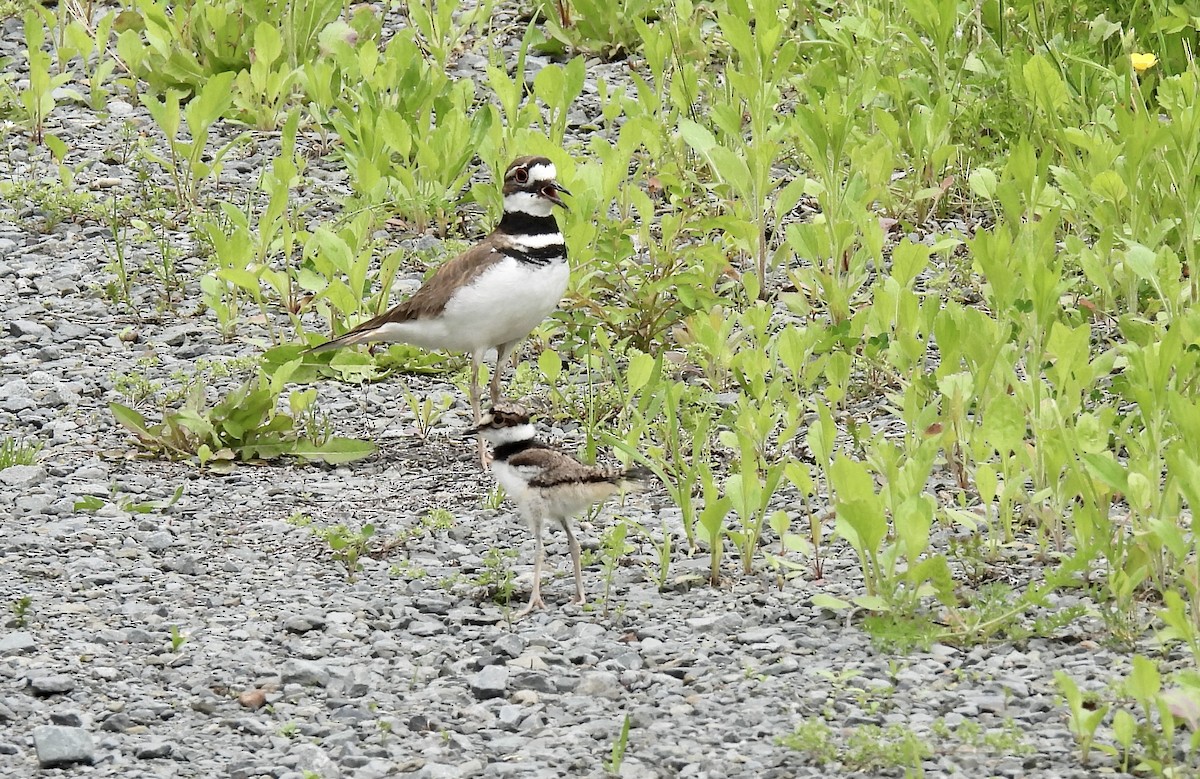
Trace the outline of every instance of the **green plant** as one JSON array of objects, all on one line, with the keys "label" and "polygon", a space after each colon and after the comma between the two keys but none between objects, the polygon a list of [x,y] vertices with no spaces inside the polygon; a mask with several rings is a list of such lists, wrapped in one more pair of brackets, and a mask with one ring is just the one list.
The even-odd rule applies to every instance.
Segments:
[{"label": "green plant", "polygon": [[188,636],[181,633],[177,625],[172,625],[170,628],[170,645],[172,653],[178,653],[188,639]]},{"label": "green plant", "polygon": [[498,485],[494,485],[484,496],[482,502],[482,508],[489,510],[497,510],[503,505],[505,498],[505,491]]},{"label": "green plant", "polygon": [[118,202],[114,199],[105,214],[105,221],[112,237],[111,248],[105,247],[111,258],[105,269],[115,278],[106,285],[105,290],[110,301],[118,305],[122,304],[131,309],[138,311],[133,301],[131,269],[127,261],[127,244],[125,237],[129,221]]},{"label": "green plant", "polygon": [[1065,672],[1055,671],[1055,678],[1059,688],[1066,700],[1069,710],[1069,718],[1070,728],[1080,747],[1081,759],[1084,764],[1088,763],[1092,746],[1098,729],[1110,709],[1108,705],[1098,705],[1094,699],[1086,697],[1079,689],[1077,685]]},{"label": "green plant", "polygon": [[149,514],[163,511],[175,505],[183,495],[185,487],[180,484],[169,498],[150,501],[138,500],[129,496],[123,496],[113,502],[94,495],[85,496],[74,502],[73,507],[75,511],[96,512],[110,504],[114,505],[121,511],[133,514]]},{"label": "green plant", "polygon": [[794,732],[778,738],[778,742],[787,748],[806,753],[818,765],[827,765],[836,761],[838,754],[838,746],[835,742],[832,728],[822,720],[815,718],[808,718],[797,723]]},{"label": "green plant", "polygon": [[[23,17],[27,59],[29,71],[29,85],[18,97],[35,144],[47,144],[60,160],[67,148],[62,141],[45,133],[45,121],[56,105],[55,90],[64,89],[70,80],[70,73],[60,73],[52,76],[50,72],[51,56],[44,48],[46,28],[55,29],[56,25],[53,12],[38,5],[25,12]],[[68,90],[77,96],[77,92]]]},{"label": "green plant", "polygon": [[[289,62],[284,47],[284,39],[279,29],[268,22],[260,22],[253,30],[253,54],[249,67],[238,72],[234,82],[235,88],[232,104],[239,114],[262,130],[276,129],[280,116],[286,112],[287,105],[297,88],[297,84],[302,74],[302,69]],[[301,4],[288,4],[294,7]]]},{"label": "green plant", "polygon": [[415,0],[406,7],[409,24],[419,32],[421,46],[436,64],[439,70],[445,70],[451,53],[484,21],[492,17],[493,4],[490,0],[480,3],[469,11],[462,10],[454,3],[439,3],[434,0]]},{"label": "green plant", "polygon": [[511,562],[517,558],[518,554],[514,549],[493,548],[488,550],[484,555],[483,561],[484,567],[475,578],[475,586],[484,593],[485,597],[506,608],[510,605],[515,589],[515,576],[511,568]]},{"label": "green plant", "polygon": [[43,444],[36,440],[18,441],[14,436],[6,435],[0,442],[0,470],[17,465],[32,465],[36,463]]},{"label": "green plant", "polygon": [[629,736],[633,720],[629,714],[624,714],[621,728],[612,745],[609,759],[605,764],[605,770],[612,775],[619,775],[628,746]]},{"label": "green plant", "polygon": [[841,738],[835,737],[834,731],[823,721],[812,718],[799,722],[794,733],[779,737],[779,741],[783,746],[807,753],[817,765],[827,765],[837,762],[847,771],[875,771],[895,767],[905,769],[907,775],[923,776],[921,762],[933,754],[930,744],[910,729],[900,725],[892,725],[882,728],[870,724],[846,729]]},{"label": "green plant", "polygon": [[[212,127],[227,111],[233,100],[231,89],[235,73],[226,71],[207,78],[197,94],[181,110],[181,100],[187,93],[169,88],[161,99],[149,95],[143,96],[142,102],[167,138],[168,156],[164,158],[147,150],[148,157],[170,173],[179,204],[197,206],[200,186],[207,178],[219,176],[224,156],[248,139],[248,135],[242,134],[227,142],[210,155],[208,151],[209,134]],[[188,140],[181,139],[180,130],[186,124]]]},{"label": "green plant", "polygon": [[624,556],[632,551],[633,547],[626,542],[629,526],[628,521],[623,518],[618,517],[615,523],[601,537],[601,557],[605,581],[603,601],[604,605],[604,616],[608,616],[612,581],[617,567]]},{"label": "green plant", "polygon": [[664,359],[631,350],[624,380],[628,397],[637,401],[625,405],[629,415],[628,432],[621,438],[605,437],[603,442],[616,448],[637,463],[650,469],[666,488],[673,502],[679,507],[690,550],[696,547],[697,508],[693,496],[713,476],[710,464],[710,433],[714,425],[715,413],[681,382],[672,381],[664,377]]},{"label": "green plant", "polygon": [[99,200],[91,191],[78,191],[73,184],[69,185],[60,180],[54,181],[31,181],[0,182],[0,194],[11,204],[32,207],[42,216],[41,231],[49,233],[58,225],[64,222],[81,222],[89,220],[103,221],[107,211],[116,208],[125,216],[128,212],[124,205],[119,206]]},{"label": "green plant", "polygon": [[453,396],[443,395],[436,399],[429,395],[419,401],[416,396],[405,384],[401,391],[410,412],[413,416],[418,438],[425,440],[446,411],[454,404]]},{"label": "green plant", "polygon": [[[190,0],[169,5],[159,0],[136,0],[113,27],[117,33],[116,52],[124,69],[149,83],[153,91],[180,90],[186,93],[201,91],[209,78],[225,73],[233,75],[253,70],[258,46],[266,41],[258,33],[265,25],[278,32],[278,56],[264,58],[273,66],[278,59],[292,71],[315,58],[323,41],[341,31],[336,20],[344,6],[335,0],[299,0],[285,4],[262,1],[201,3]],[[260,72],[242,84],[247,99],[270,97],[275,101],[288,94],[284,84],[263,79]],[[273,53],[269,45],[263,53]]]},{"label": "green plant", "polygon": [[629,55],[639,40],[638,25],[657,18],[666,5],[659,0],[622,0],[612,3],[599,2],[595,0],[540,0],[539,9],[548,38],[539,44],[539,48],[555,52],[565,45],[573,49],[596,53],[608,59],[619,59]]},{"label": "green plant", "polygon": [[639,544],[642,539],[649,541],[654,549],[657,565],[652,572],[652,578],[660,592],[666,589],[669,578],[672,559],[673,545],[671,532],[664,519],[660,527],[660,532],[657,538],[647,528],[632,520],[627,521],[639,539]]},{"label": "green plant", "polygon": [[23,595],[10,602],[9,609],[13,615],[12,626],[19,628],[27,627],[30,612],[33,601],[32,597],[28,595]]},{"label": "green plant", "polygon": [[393,36],[382,53],[373,40],[361,41],[355,49],[347,45],[334,46],[329,63],[315,63],[305,71],[309,94],[331,123],[341,142],[340,153],[355,189],[369,209],[386,204],[414,222],[420,230],[432,219],[445,231],[452,219],[451,208],[470,176],[468,166],[476,149],[495,124],[493,110],[470,111],[475,92],[470,80],[454,80],[428,62],[409,29]]},{"label": "green plant", "polygon": [[117,420],[135,436],[138,446],[150,453],[174,459],[196,457],[201,466],[226,471],[236,462],[290,456],[308,460],[341,463],[369,457],[376,449],[370,442],[332,435],[325,420],[316,414],[316,390],[293,391],[287,399],[291,414],[277,410],[276,405],[288,380],[300,365],[298,359],[279,369],[270,379],[261,373],[210,407],[206,400],[203,385],[197,384],[190,387],[182,406],[174,410],[164,409],[162,423],[150,425],[142,414],[118,403],[111,403],[110,408]]},{"label": "green plant", "polygon": [[330,527],[314,528],[312,533],[329,547],[333,559],[344,567],[347,582],[355,582],[358,572],[363,569],[359,559],[368,553],[370,541],[375,534],[375,525],[367,523],[355,531],[341,524]]}]

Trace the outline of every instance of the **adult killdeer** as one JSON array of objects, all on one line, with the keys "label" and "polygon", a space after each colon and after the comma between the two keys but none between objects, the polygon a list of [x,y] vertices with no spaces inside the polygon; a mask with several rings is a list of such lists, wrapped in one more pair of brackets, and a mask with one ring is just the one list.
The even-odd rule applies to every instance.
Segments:
[{"label": "adult killdeer", "polygon": [[475,425],[481,421],[479,373],[485,353],[495,348],[498,360],[490,382],[491,403],[499,401],[499,376],[503,363],[528,334],[557,307],[566,289],[569,275],[564,239],[552,211],[554,206],[566,207],[559,193],[571,194],[556,181],[556,166],[546,157],[526,156],[515,159],[505,172],[503,184],[503,216],[495,230],[471,248],[442,265],[412,297],[342,335],[308,350],[317,352],[348,345],[382,341],[408,343],[428,349],[469,352],[472,359],[470,397]]},{"label": "adult killdeer", "polygon": [[538,440],[528,413],[521,405],[503,401],[492,407],[475,431],[493,445],[492,473],[509,497],[515,501],[535,536],[536,546],[533,588],[528,604],[517,616],[523,616],[535,608],[545,608],[540,592],[540,580],[544,554],[542,531],[546,519],[556,520],[565,531],[572,560],[576,591],[574,602],[581,603],[585,600],[581,570],[580,546],[569,523],[572,517],[625,487],[643,481],[651,475],[645,468],[616,469],[584,465],[572,457]]}]

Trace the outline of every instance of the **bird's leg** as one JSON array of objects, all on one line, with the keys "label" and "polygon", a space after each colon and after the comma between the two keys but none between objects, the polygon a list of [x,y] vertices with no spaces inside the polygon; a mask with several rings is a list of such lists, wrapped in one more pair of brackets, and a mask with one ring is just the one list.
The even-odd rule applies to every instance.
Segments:
[{"label": "bird's leg", "polygon": [[514,354],[515,343],[503,344],[497,347],[497,357],[495,369],[491,377],[489,385],[491,403],[494,407],[500,398],[499,384],[502,367],[506,359]]},{"label": "bird's leg", "polygon": [[532,591],[528,604],[515,616],[523,617],[535,609],[544,609],[545,605],[540,594],[540,586],[541,574],[544,552],[540,523],[534,527],[536,535],[536,547]]},{"label": "bird's leg", "polygon": [[[480,394],[479,375],[482,365],[482,353],[472,353],[471,357],[472,363],[469,390],[473,416],[473,426],[478,427],[482,420],[482,416],[480,404]],[[488,456],[486,442],[481,434],[477,438],[477,448],[481,466],[485,471],[489,466],[491,460]]]},{"label": "bird's leg", "polygon": [[586,599],[582,582],[581,563],[581,548],[573,532],[568,519],[564,519],[560,521],[567,535],[569,551],[572,561],[576,590],[575,603],[582,605]]}]

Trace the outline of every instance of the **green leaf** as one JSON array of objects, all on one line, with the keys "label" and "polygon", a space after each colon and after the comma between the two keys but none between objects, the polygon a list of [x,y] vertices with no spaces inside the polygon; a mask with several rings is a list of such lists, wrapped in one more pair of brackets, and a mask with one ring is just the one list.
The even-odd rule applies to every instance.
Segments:
[{"label": "green leaf", "polygon": [[557,352],[551,349],[546,349],[539,355],[538,362],[539,370],[548,385],[552,386],[556,385],[562,373],[562,359]]},{"label": "green leaf", "polygon": [[838,611],[852,608],[852,603],[827,594],[820,593],[813,596],[810,600],[813,606],[833,611]]},{"label": "green leaf", "polygon": [[96,496],[85,496],[74,502],[73,507],[74,511],[95,512],[102,508],[106,505],[106,501]]},{"label": "green leaf", "polygon": [[656,359],[650,355],[640,351],[631,351],[628,356],[628,365],[626,373],[626,379],[630,393],[637,393],[647,386],[653,376],[657,363]]},{"label": "green leaf", "polygon": [[111,411],[118,422],[140,438],[146,440],[154,440],[157,436],[147,427],[144,417],[137,412],[121,404],[113,402],[109,404]]},{"label": "green leaf", "polygon": [[186,120],[194,142],[200,141],[207,133],[209,127],[225,113],[233,99],[232,86],[237,73],[230,71],[210,75],[197,97],[190,101],[185,111]]},{"label": "green leaf", "polygon": [[860,595],[852,599],[853,604],[867,610],[879,612],[886,612],[891,610],[890,605],[882,597],[875,595]]},{"label": "green leaf", "polygon": [[1125,253],[1125,265],[1140,279],[1144,281],[1156,281],[1158,277],[1158,256],[1153,250],[1139,243],[1133,243]]},{"label": "green leaf", "polygon": [[309,439],[301,439],[289,448],[288,454],[308,460],[324,462],[335,465],[363,459],[376,453],[378,447],[372,442],[344,437],[331,437],[329,440],[319,445]]},{"label": "green leaf", "polygon": [[865,465],[839,454],[828,472],[836,494],[837,531],[850,542],[860,554],[872,555],[878,550],[887,530],[887,523],[882,504],[875,491],[874,482]]},{"label": "green leaf", "polygon": [[266,22],[262,22],[255,28],[254,37],[254,53],[256,63],[272,64],[281,56],[283,47],[282,39],[278,30],[275,26]]},{"label": "green leaf", "polygon": [[1161,678],[1156,662],[1144,656],[1135,654],[1132,659],[1132,670],[1125,684],[1126,693],[1144,705],[1151,701],[1159,692],[1161,688]]},{"label": "green leaf", "polygon": [[1126,468],[1116,461],[1111,452],[1082,454],[1082,458],[1088,471],[1093,477],[1098,479],[1116,492],[1124,493],[1128,492],[1128,476]]},{"label": "green leaf", "polygon": [[1038,54],[1030,58],[1022,68],[1025,85],[1034,98],[1035,104],[1048,114],[1057,114],[1068,103],[1069,95],[1066,86],[1059,72],[1048,60],[1045,56]]},{"label": "green leaf", "polygon": [[681,138],[699,154],[706,156],[711,149],[717,145],[717,141],[711,132],[694,121],[682,118],[679,123],[678,133]]}]

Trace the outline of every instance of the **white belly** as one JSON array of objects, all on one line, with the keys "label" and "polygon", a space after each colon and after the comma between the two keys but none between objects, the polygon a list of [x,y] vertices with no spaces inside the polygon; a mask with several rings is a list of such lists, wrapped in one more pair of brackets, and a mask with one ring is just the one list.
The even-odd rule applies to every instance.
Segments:
[{"label": "white belly", "polygon": [[570,268],[564,259],[542,266],[535,266],[506,257],[452,297],[440,317],[389,325],[402,340],[424,348],[481,353],[489,349],[523,339],[556,309],[568,285]]}]

